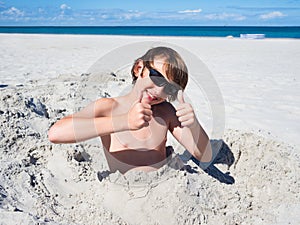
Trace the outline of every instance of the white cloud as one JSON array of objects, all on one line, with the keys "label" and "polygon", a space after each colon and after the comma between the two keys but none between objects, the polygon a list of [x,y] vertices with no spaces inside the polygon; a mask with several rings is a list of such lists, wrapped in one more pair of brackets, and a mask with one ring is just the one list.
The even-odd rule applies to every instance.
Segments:
[{"label": "white cloud", "polygon": [[285,15],[279,11],[275,11],[268,13],[260,15],[260,17],[258,18],[265,20],[271,19],[284,17]]},{"label": "white cloud", "polygon": [[237,21],[241,21],[246,19],[246,17],[238,14],[222,13],[220,14],[209,14],[205,15],[205,19],[206,18],[210,20],[220,20],[231,19]]},{"label": "white cloud", "polygon": [[40,8],[38,8],[38,13],[44,13],[46,11],[44,9]]},{"label": "white cloud", "polygon": [[140,14],[124,14],[123,16],[126,20],[130,20],[131,19],[140,17]]},{"label": "white cloud", "polygon": [[246,16],[237,16],[234,20],[238,21],[242,21],[246,19]]},{"label": "white cloud", "polygon": [[135,11],[130,11],[132,10],[128,11],[127,13],[124,13],[121,15],[124,19],[129,20],[135,18],[139,18],[142,14],[141,12]]},{"label": "white cloud", "polygon": [[65,10],[70,9],[72,8],[65,4],[62,4],[60,7],[61,10]]},{"label": "white cloud", "polygon": [[[84,17],[87,18],[95,18],[95,20],[100,21],[98,20],[111,21],[117,22],[132,21],[136,21],[140,18],[141,18],[144,13],[136,10],[123,10],[117,9],[109,10],[105,9],[103,10],[96,10],[92,12],[85,12]],[[79,16],[81,17],[83,16],[82,12]]]},{"label": "white cloud", "polygon": [[14,16],[23,16],[24,14],[24,12],[14,7],[11,7],[11,8],[0,13],[3,15]]},{"label": "white cloud", "polygon": [[66,4],[62,4],[60,7],[61,11],[60,16],[62,16],[62,17],[69,14],[71,7],[70,7]]},{"label": "white cloud", "polygon": [[202,9],[196,9],[194,10],[188,10],[178,11],[178,13],[198,13],[202,12]]}]

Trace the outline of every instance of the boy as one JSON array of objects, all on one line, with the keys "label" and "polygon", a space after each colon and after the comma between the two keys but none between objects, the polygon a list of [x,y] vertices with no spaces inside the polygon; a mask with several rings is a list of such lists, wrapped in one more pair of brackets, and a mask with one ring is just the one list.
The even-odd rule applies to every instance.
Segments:
[{"label": "boy", "polygon": [[[148,50],[146,54],[135,61],[131,71],[134,85],[131,91],[126,95],[114,98],[102,98],[92,103],[80,111],[64,118],[55,123],[49,130],[49,140],[54,143],[72,143],[82,141],[96,137],[100,137],[104,148],[107,161],[111,172],[118,170],[123,173],[133,169],[148,171],[154,170],[164,165],[169,154],[166,150],[167,133],[168,129],[180,144],[181,143],[198,161],[207,162],[211,161],[212,153],[208,136],[199,123],[195,116],[192,106],[184,101],[183,92],[187,84],[188,78],[187,67],[179,54],[171,48],[163,47],[157,47]],[[176,109],[167,100],[174,100],[177,98],[179,104]]]}]

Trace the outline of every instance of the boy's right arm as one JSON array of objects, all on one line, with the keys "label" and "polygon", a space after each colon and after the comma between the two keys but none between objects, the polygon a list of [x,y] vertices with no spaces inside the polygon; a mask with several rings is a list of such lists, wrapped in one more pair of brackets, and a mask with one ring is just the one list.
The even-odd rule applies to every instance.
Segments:
[{"label": "boy's right arm", "polygon": [[149,125],[152,113],[150,105],[145,103],[137,102],[135,103],[128,113],[112,116],[112,110],[115,104],[117,104],[115,100],[111,98],[102,98],[90,104],[79,112],[69,116],[67,116],[56,122],[49,130],[48,135],[49,140],[54,143],[73,143],[87,140],[93,138],[106,135],[117,132],[128,130],[136,130]]},{"label": "boy's right arm", "polygon": [[[51,142],[56,143],[73,143],[82,141],[99,136],[105,135],[113,132],[117,130],[118,131],[125,130],[127,125],[124,119],[124,115],[117,116],[113,118],[109,116],[112,109],[114,103],[115,103],[114,99],[103,98],[96,101],[90,104],[86,107],[80,111],[74,114],[65,117],[55,123],[50,129],[48,133],[48,137]],[[114,121],[111,120],[114,119]]]}]

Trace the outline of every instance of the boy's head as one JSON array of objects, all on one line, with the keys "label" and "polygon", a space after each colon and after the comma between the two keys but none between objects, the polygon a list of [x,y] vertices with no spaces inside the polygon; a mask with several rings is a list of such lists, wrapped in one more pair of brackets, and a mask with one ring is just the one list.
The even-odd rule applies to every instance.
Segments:
[{"label": "boy's head", "polygon": [[131,70],[132,77],[134,84],[138,77],[137,74],[137,68],[142,62],[144,67],[151,68],[155,67],[155,63],[163,63],[162,67],[163,67],[164,74],[162,75],[166,76],[167,80],[172,82],[179,86],[183,91],[187,85],[188,79],[188,74],[187,67],[185,63],[179,54],[174,50],[170,48],[166,47],[156,47],[149,50],[141,57],[136,60]]}]

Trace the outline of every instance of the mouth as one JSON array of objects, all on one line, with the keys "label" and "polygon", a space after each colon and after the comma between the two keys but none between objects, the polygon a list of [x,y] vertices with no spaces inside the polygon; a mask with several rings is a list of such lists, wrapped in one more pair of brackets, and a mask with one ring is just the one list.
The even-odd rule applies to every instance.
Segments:
[{"label": "mouth", "polygon": [[153,95],[149,92],[147,90],[147,96],[149,101],[154,101],[158,99],[157,97]]}]

